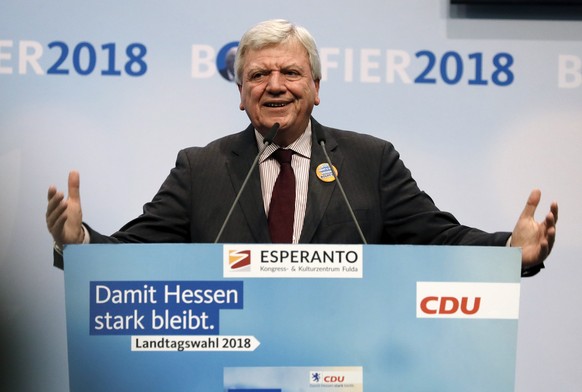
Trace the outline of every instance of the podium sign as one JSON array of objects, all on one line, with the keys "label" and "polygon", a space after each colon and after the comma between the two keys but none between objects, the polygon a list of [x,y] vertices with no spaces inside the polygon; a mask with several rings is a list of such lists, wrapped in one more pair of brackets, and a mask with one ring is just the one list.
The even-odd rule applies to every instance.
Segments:
[{"label": "podium sign", "polygon": [[154,244],[148,245],[74,245],[65,248],[65,281],[70,382],[71,391],[151,391],[298,392],[327,390],[356,391],[514,391],[521,255],[518,249],[486,247],[343,245],[252,245]]}]

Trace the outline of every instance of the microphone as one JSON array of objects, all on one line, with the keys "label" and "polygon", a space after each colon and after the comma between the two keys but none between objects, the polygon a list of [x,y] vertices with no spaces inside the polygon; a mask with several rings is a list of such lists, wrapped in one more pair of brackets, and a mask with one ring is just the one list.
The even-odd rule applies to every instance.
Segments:
[{"label": "microphone", "polygon": [[367,244],[366,239],[362,231],[358,221],[354,213],[351,205],[347,197],[337,173],[335,173],[331,160],[326,150],[325,145],[326,141],[325,136],[322,129],[318,126],[313,126],[312,128],[314,131],[317,142],[321,147],[325,156],[330,169],[334,175],[335,179],[343,197],[343,199],[348,209],[352,219],[355,225],[363,244]]},{"label": "microphone", "polygon": [[219,241],[226,226],[233,212],[235,207],[239,200],[248,182],[253,171],[257,165],[259,159],[262,154],[267,147],[273,143],[273,141],[277,134],[280,127],[280,123],[276,122],[269,131],[266,135],[263,140],[263,145],[256,156],[249,170],[243,183],[234,200],[226,217],[216,238],[214,242],[215,244]]}]

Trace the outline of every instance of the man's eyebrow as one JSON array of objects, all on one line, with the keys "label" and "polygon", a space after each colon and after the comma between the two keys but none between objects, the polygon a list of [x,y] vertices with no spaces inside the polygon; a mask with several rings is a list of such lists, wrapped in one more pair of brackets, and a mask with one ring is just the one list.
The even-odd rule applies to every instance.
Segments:
[{"label": "man's eyebrow", "polygon": [[258,69],[263,70],[268,70],[270,71],[274,69],[279,69],[296,68],[303,69],[306,67],[303,67],[300,63],[296,62],[286,64],[271,66],[256,64],[252,65],[254,64],[249,65],[248,69],[249,71]]},{"label": "man's eyebrow", "polygon": [[289,69],[291,68],[303,70],[305,68],[298,63],[293,63],[281,67],[281,69]]}]

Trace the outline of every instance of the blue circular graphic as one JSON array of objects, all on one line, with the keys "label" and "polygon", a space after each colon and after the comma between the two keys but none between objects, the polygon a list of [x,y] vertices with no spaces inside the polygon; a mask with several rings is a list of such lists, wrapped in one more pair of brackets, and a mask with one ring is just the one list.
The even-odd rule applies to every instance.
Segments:
[{"label": "blue circular graphic", "polygon": [[217,68],[222,77],[229,81],[234,81],[235,72],[234,69],[234,64],[236,52],[238,48],[239,43],[238,41],[234,41],[229,43],[222,47],[217,56],[216,61]]}]

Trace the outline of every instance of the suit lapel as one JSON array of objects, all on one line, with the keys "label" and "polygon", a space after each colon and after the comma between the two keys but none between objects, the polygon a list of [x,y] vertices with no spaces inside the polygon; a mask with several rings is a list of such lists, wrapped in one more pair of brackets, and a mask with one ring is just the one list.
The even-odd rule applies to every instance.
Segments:
[{"label": "suit lapel", "polygon": [[[267,220],[264,209],[260,178],[258,167],[256,167],[251,175],[245,189],[241,195],[238,204],[242,210],[249,227],[241,227],[240,230],[250,230],[254,238],[257,243],[266,243],[270,242]],[[226,165],[235,193],[239,191],[258,151],[253,127],[251,124],[241,135],[240,141],[233,144],[231,154],[227,160]]]},{"label": "suit lapel", "polygon": [[343,156],[337,148],[337,142],[330,133],[325,131],[320,124],[312,118],[312,150],[308,186],[307,205],[303,228],[300,239],[300,243],[310,243],[314,235],[322,220],[336,185],[335,181],[327,183],[320,180],[316,174],[316,169],[320,164],[328,162],[322,150],[315,137],[315,127],[322,129],[326,138],[326,149],[333,165],[337,168],[340,174],[343,160]]}]

